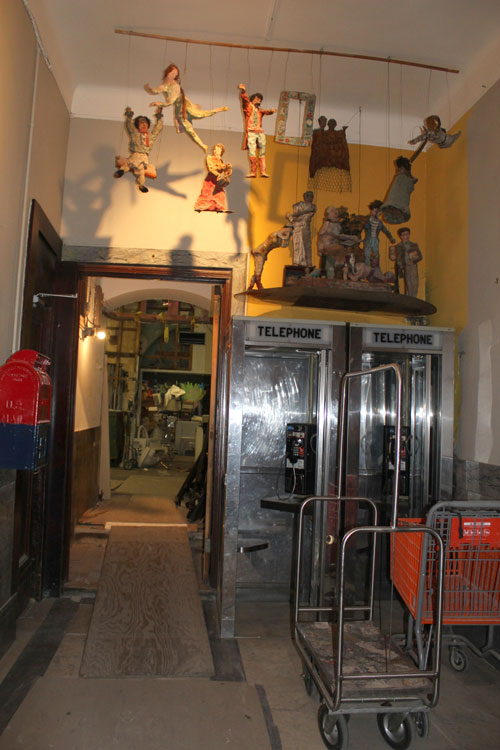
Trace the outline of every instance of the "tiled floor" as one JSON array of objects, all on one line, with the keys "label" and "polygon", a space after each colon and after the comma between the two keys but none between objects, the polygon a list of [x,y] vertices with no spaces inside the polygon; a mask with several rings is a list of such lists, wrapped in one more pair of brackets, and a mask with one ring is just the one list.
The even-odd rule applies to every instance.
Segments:
[{"label": "tiled floor", "polygon": [[[216,679],[240,682],[244,679],[250,685],[258,686],[271,733],[268,747],[272,750],[320,750],[325,747],[317,727],[318,695],[307,695],[301,675],[302,665],[291,636],[290,606],[283,602],[247,602],[238,604],[236,626],[237,639],[218,641],[213,620],[207,622],[217,671]],[[500,745],[500,672],[485,661],[471,655],[469,670],[460,674],[453,671],[448,664],[445,650],[441,672],[442,679],[439,704],[430,713],[431,731],[426,741],[417,737],[414,742],[415,750],[420,746],[430,750],[496,750]],[[72,550],[72,578],[70,582],[74,610],[68,620],[58,646],[44,674],[51,677],[80,681],[79,671],[106,539],[96,535],[87,535],[76,540]],[[45,600],[31,605],[18,621],[18,639],[0,662],[0,679],[4,685],[13,667],[21,662],[32,635],[36,634],[58,600]],[[381,750],[388,747],[377,730],[376,717],[372,714],[353,715],[348,723],[350,737],[349,746],[353,750]],[[216,610],[212,595],[206,589],[202,595],[206,613]],[[210,718],[203,715],[203,706],[193,705],[192,721],[207,722]],[[6,745],[5,738],[0,737],[0,750],[27,746],[21,743]],[[100,745],[100,738],[96,735],[92,748],[106,750],[114,745]],[[206,746],[204,750],[218,750],[233,746],[229,740],[219,747]],[[145,741],[143,747],[152,750],[161,747]],[[119,691],[120,679],[113,683]],[[168,737],[162,747],[168,748]]]}]

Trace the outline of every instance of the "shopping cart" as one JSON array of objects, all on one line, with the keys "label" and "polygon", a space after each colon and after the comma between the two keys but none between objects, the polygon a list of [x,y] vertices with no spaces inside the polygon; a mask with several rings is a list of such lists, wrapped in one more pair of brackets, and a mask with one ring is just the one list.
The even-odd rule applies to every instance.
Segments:
[{"label": "shopping cart", "polygon": [[[436,530],[443,539],[445,554],[445,569],[443,598],[443,642],[449,645],[449,663],[457,672],[467,669],[468,659],[462,647],[467,646],[479,657],[491,656],[500,661],[500,654],[493,648],[494,626],[500,624],[500,501],[457,501],[442,501],[432,507],[425,520],[420,518],[398,520],[401,526],[423,524]],[[432,546],[428,547],[422,537],[402,534],[395,539],[393,582],[410,611],[407,639],[407,650],[416,647],[419,666],[424,668],[428,657],[427,651],[432,634],[434,589],[429,571],[434,551]],[[452,627],[459,626],[487,626],[487,635],[485,645],[479,649],[467,636],[454,632]]]},{"label": "shopping cart", "polygon": [[[399,467],[401,379],[398,365],[385,365],[370,370],[345,374],[342,381],[338,432],[339,441],[337,481],[338,495],[334,497],[314,496],[304,500],[299,511],[297,562],[295,581],[295,641],[303,662],[304,676],[309,693],[315,685],[321,697],[318,720],[321,737],[327,748],[343,750],[348,746],[348,717],[357,713],[376,713],[380,732],[390,746],[402,750],[409,747],[415,732],[424,737],[428,730],[428,710],[438,701],[441,630],[442,582],[444,567],[443,545],[438,533],[421,525],[397,527],[397,500]],[[349,378],[362,376],[373,377],[378,371],[391,369],[395,371],[397,387],[395,479],[393,489],[391,526],[377,526],[377,505],[370,499],[342,495],[347,388]],[[421,540],[416,543],[435,550],[429,568],[437,590],[432,602],[435,626],[430,650],[431,664],[430,669],[418,667],[392,637],[392,623],[375,622],[375,593],[378,568],[391,558],[377,552],[379,540],[385,538],[390,548],[401,535]],[[304,575],[314,567],[305,557],[307,551],[316,554],[310,538],[318,517],[329,532],[324,540],[329,549],[336,547],[336,562],[323,567],[334,575],[333,605],[313,604],[304,602]],[[359,587],[359,551],[367,551],[365,574]],[[353,520],[363,507],[369,523],[358,526]],[[323,560],[330,559],[323,549]]]}]

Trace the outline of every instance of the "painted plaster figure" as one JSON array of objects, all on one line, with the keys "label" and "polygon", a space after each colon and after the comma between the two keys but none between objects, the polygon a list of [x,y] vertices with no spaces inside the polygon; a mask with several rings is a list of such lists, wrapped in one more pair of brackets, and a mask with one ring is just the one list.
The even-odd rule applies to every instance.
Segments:
[{"label": "painted plaster figure", "polygon": [[287,219],[293,227],[293,264],[301,266],[312,266],[311,221],[317,209],[313,202],[314,194],[310,191],[306,191],[303,195],[303,200],[293,204],[292,212],[285,215]]},{"label": "painted plaster figure", "polygon": [[429,142],[436,145],[440,148],[450,148],[456,140],[461,136],[461,130],[454,134],[447,133],[445,129],[441,127],[441,121],[438,115],[431,115],[425,119],[420,135],[407,142],[413,145],[419,143],[423,144],[419,148],[418,152]]},{"label": "painted plaster figure", "polygon": [[411,216],[410,207],[410,197],[418,180],[411,173],[411,163],[408,158],[401,156],[395,161],[397,171],[384,202],[380,207],[379,212],[387,223],[392,224],[399,224],[409,221]]},{"label": "painted plaster figure", "polygon": [[379,236],[381,230],[393,244],[395,240],[391,233],[385,226],[379,217],[380,209],[382,205],[382,201],[378,200],[374,200],[368,206],[370,213],[366,220],[364,227],[365,234],[364,237],[364,261],[366,265],[371,268],[379,267],[380,263]]},{"label": "painted plaster figure", "polygon": [[217,143],[212,150],[212,154],[206,157],[207,174],[203,183],[202,189],[194,207],[195,211],[227,212],[227,203],[225,191],[225,187],[229,184],[232,171],[232,165],[223,161],[222,157],[225,151],[225,146],[221,143]]},{"label": "painted plaster figure", "polygon": [[186,132],[196,144],[206,152],[209,148],[199,137],[193,127],[192,122],[194,120],[210,117],[221,111],[226,111],[228,107],[220,107],[208,110],[203,110],[189,100],[185,95],[181,86],[180,75],[178,67],[172,63],[164,70],[162,83],[156,87],[151,87],[150,84],[145,84],[144,88],[148,94],[163,94],[164,101],[153,102],[150,106],[164,107],[173,105],[173,116],[174,124],[177,133]]},{"label": "painted plaster figure", "polygon": [[261,277],[264,265],[270,252],[274,249],[280,247],[288,247],[292,233],[293,227],[287,224],[279,230],[270,233],[266,239],[258,247],[250,251],[254,259],[254,273],[249,282],[248,290],[252,290],[255,285],[259,289],[263,289],[261,281]]},{"label": "painted plaster figure", "polygon": [[[240,91],[240,96],[243,112],[245,119],[245,134],[242,148],[249,150],[250,171],[245,177],[254,178],[257,176],[257,158],[259,162],[260,177],[269,178],[270,176],[266,171],[266,162],[265,158],[266,146],[266,136],[262,127],[262,122],[263,116],[274,114],[277,109],[261,109],[263,97],[261,93],[255,93],[248,97],[246,93],[246,88],[242,82],[238,87]],[[257,148],[259,153],[258,158],[257,156]]]},{"label": "painted plaster figure", "polygon": [[342,227],[338,220],[339,218],[339,209],[333,206],[328,206],[325,210],[323,224],[320,229],[318,235],[318,254],[325,257],[325,270],[327,278],[335,278],[335,271],[343,268],[346,261],[346,255],[348,248],[358,244],[360,241],[360,237],[342,233]]},{"label": "painted plaster figure", "polygon": [[401,227],[397,232],[400,239],[399,243],[389,248],[389,258],[396,263],[396,277],[404,279],[405,294],[410,296],[417,297],[419,282],[417,264],[421,261],[423,256],[417,243],[410,241],[410,229],[407,227]]},{"label": "painted plaster figure", "polygon": [[343,279],[347,281],[359,281],[365,279],[367,279],[370,274],[371,269],[365,263],[357,261],[354,253],[350,253],[346,262],[343,268]]},{"label": "painted plaster figure", "polygon": [[116,170],[114,174],[114,178],[121,178],[125,172],[131,172],[135,177],[138,188],[142,193],[147,193],[148,189],[145,185],[145,178],[155,179],[157,175],[155,167],[149,163],[149,154],[155,140],[162,129],[162,111],[159,106],[155,113],[156,122],[150,134],[150,118],[139,116],[132,120],[134,112],[128,106],[125,111],[125,128],[129,137],[129,157],[116,156],[115,161]]}]

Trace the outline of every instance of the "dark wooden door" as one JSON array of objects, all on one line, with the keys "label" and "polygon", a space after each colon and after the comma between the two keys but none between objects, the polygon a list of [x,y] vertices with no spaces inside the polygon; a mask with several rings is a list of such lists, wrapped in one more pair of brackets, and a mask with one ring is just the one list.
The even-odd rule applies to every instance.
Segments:
[{"label": "dark wooden door", "polygon": [[78,273],[76,264],[61,262],[62,241],[37,202],[33,200],[31,209],[26,264],[21,337],[21,348],[36,349],[51,358],[50,372],[52,383],[51,429],[47,465],[35,472],[19,471],[17,476],[14,534],[13,592],[17,592],[21,610],[30,596],[39,597],[43,594],[56,595],[60,593],[67,561],[65,538],[68,527],[69,504],[68,500],[73,428],[73,399],[75,383],[78,319]]}]

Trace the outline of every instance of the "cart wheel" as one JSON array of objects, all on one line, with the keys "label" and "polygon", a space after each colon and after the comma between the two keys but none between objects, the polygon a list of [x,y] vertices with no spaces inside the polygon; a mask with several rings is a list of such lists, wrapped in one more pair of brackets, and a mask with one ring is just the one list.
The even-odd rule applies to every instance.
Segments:
[{"label": "cart wheel", "polygon": [[453,646],[449,648],[449,661],[450,665],[455,671],[460,672],[465,671],[468,666],[468,661],[467,657],[463,651],[459,647]]},{"label": "cart wheel", "polygon": [[377,714],[377,721],[380,732],[388,745],[397,750],[405,750],[410,747],[414,737],[415,725],[408,714],[401,720],[401,714],[393,713]]},{"label": "cart wheel", "polygon": [[417,735],[422,738],[426,738],[429,733],[429,717],[427,711],[421,711],[410,714],[414,722]]},{"label": "cart wheel", "polygon": [[319,708],[318,719],[320,734],[325,746],[331,750],[346,750],[348,746],[348,730],[346,718],[341,714],[335,714],[330,711],[326,704],[322,703]]}]

